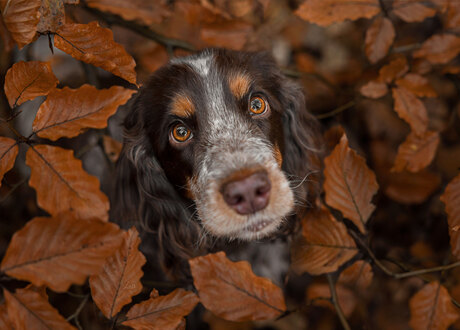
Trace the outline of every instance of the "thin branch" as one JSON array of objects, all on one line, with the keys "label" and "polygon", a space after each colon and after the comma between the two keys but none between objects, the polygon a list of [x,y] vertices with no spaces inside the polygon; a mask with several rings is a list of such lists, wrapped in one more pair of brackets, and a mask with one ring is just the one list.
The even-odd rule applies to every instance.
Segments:
[{"label": "thin branch", "polygon": [[76,323],[78,323],[77,319],[79,315],[83,309],[85,305],[89,298],[89,294],[86,294],[77,308],[75,312],[66,319],[68,321],[70,321],[74,319],[76,320]]},{"label": "thin branch", "polygon": [[355,100],[353,100],[329,112],[322,114],[316,115],[314,116],[318,119],[323,119],[331,117],[348,109],[352,107],[356,104]]},{"label": "thin branch", "polygon": [[335,281],[332,278],[331,274],[327,274],[326,276],[327,278],[331,294],[331,299],[341,323],[343,328],[346,330],[351,330],[351,329],[339,304],[338,298],[335,285]]},{"label": "thin branch", "polygon": [[1,198],[3,199],[0,199],[0,204],[1,204],[7,200],[17,188],[18,188],[27,181],[27,178],[24,178],[19,182],[13,185],[6,195]]}]

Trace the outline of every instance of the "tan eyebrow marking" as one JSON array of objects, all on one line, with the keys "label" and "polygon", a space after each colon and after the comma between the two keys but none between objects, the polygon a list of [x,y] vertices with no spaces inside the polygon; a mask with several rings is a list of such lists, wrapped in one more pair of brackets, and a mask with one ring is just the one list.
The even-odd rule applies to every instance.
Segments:
[{"label": "tan eyebrow marking", "polygon": [[236,98],[241,99],[246,94],[249,89],[251,81],[250,77],[245,73],[238,72],[230,75],[228,83],[229,83],[229,87],[232,93]]},{"label": "tan eyebrow marking", "polygon": [[178,94],[174,96],[172,100],[171,113],[179,117],[188,117],[192,116],[195,112],[195,108],[193,103],[189,97],[185,95],[181,94]]}]

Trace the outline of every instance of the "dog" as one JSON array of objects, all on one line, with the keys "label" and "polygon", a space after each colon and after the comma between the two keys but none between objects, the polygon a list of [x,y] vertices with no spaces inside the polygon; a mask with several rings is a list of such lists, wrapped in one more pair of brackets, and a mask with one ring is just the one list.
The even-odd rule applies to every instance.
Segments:
[{"label": "dog", "polygon": [[[194,55],[174,59],[156,71],[140,90],[124,122],[125,135],[123,148],[118,163],[113,216],[130,224],[141,224],[142,231],[154,233],[155,254],[160,255],[163,269],[173,277],[181,277],[188,272],[187,260],[192,257],[221,249],[249,258],[254,255],[250,242],[264,242],[276,247],[276,242],[285,241],[298,225],[299,220],[319,193],[320,146],[317,120],[306,110],[302,89],[283,75],[270,55],[262,52],[245,52],[220,49],[207,49]],[[265,260],[270,258],[265,248]]]}]

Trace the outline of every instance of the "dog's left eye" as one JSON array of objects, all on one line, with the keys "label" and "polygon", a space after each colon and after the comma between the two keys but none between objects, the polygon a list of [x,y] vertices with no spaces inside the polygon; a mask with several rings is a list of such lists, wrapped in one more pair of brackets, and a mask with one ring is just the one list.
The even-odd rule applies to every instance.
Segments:
[{"label": "dog's left eye", "polygon": [[268,104],[265,99],[260,96],[255,96],[251,98],[250,103],[250,109],[251,113],[255,115],[259,115],[265,113],[267,109],[268,105]]},{"label": "dog's left eye", "polygon": [[171,131],[171,134],[173,138],[176,142],[185,142],[191,138],[192,137],[192,133],[190,129],[188,127],[181,123],[179,123],[174,126]]}]

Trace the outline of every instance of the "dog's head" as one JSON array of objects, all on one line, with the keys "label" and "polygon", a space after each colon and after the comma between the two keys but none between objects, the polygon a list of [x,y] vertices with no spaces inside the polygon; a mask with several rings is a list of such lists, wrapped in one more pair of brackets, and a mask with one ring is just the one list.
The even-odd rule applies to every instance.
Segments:
[{"label": "dog's head", "polygon": [[126,134],[124,150],[119,165],[118,203],[127,216],[135,214],[171,240],[171,231],[178,237],[193,231],[197,237],[188,239],[192,243],[207,235],[245,240],[253,240],[269,236],[278,230],[288,216],[293,214],[296,201],[303,204],[308,200],[310,175],[316,168],[315,120],[306,112],[302,91],[281,74],[271,57],[263,53],[248,53],[220,50],[206,50],[196,55],[172,60],[169,64],[158,70],[141,90],[132,109],[125,122]]}]

